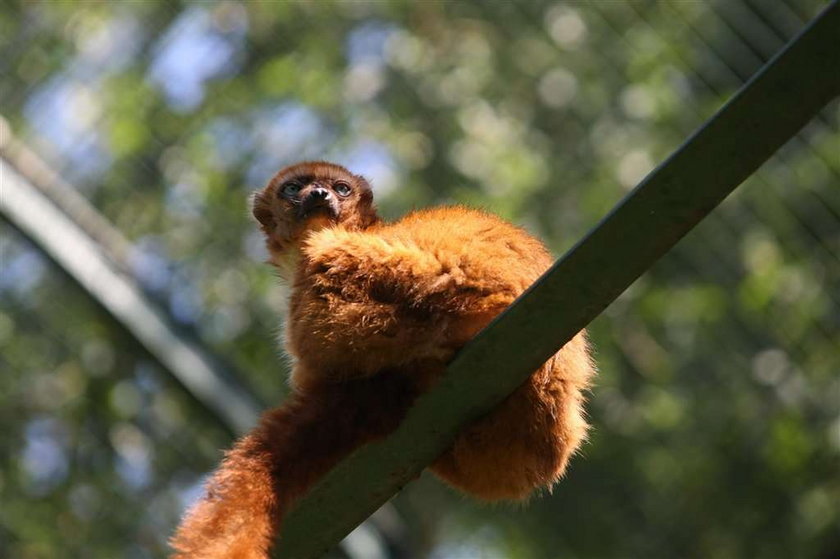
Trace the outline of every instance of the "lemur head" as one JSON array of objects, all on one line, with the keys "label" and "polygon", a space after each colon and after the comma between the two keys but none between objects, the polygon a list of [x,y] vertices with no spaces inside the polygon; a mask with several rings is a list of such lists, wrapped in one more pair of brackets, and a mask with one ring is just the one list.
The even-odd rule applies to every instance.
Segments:
[{"label": "lemur head", "polygon": [[289,253],[294,253],[302,240],[308,233],[334,225],[340,225],[348,229],[357,230],[365,229],[379,221],[374,205],[371,187],[363,177],[351,173],[342,166],[321,161],[297,163],[280,170],[261,191],[257,192],[253,199],[253,213],[266,237],[266,241],[272,263],[279,266]]}]

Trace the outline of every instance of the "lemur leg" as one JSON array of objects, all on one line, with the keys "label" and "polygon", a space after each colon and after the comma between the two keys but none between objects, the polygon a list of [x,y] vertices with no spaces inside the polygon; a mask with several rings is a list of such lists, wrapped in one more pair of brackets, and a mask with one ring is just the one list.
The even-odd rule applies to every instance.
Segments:
[{"label": "lemur leg", "polygon": [[586,437],[588,427],[583,412],[584,394],[593,372],[586,355],[586,340],[580,333],[537,371],[519,388],[490,413],[465,428],[450,449],[432,465],[432,472],[454,486],[483,500],[522,500],[540,488],[548,488],[562,476],[569,459]]}]

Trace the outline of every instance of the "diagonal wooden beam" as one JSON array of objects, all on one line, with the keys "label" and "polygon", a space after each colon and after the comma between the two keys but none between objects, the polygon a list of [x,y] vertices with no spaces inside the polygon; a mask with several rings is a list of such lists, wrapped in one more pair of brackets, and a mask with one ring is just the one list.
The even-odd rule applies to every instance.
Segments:
[{"label": "diagonal wooden beam", "polygon": [[652,172],[591,231],[521,297],[462,350],[434,390],[420,397],[400,427],[384,440],[363,447],[342,462],[304,498],[285,520],[275,551],[275,558],[300,559],[320,556],[409,481],[451,444],[461,425],[481,416],[514,390],[533,371],[614,300],[840,92],[840,4],[835,0],[661,165]]}]

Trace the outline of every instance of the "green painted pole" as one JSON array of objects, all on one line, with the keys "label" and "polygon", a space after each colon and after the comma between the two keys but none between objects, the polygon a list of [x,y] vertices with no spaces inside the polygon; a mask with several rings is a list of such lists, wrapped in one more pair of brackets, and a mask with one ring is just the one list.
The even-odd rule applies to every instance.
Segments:
[{"label": "green painted pole", "polygon": [[620,202],[611,212],[519,299],[463,349],[434,390],[420,397],[400,427],[384,440],[363,447],[343,461],[305,497],[287,517],[273,556],[286,559],[318,558],[416,476],[450,444],[461,425],[484,414],[521,384],[529,375],[616,298],[840,92],[840,4],[835,0],[685,143]]}]

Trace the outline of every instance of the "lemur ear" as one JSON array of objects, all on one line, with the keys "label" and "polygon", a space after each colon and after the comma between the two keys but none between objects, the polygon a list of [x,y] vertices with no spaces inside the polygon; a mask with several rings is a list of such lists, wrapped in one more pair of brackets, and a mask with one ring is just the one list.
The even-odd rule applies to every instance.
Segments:
[{"label": "lemur ear", "polygon": [[367,182],[365,181],[360,191],[359,199],[363,202],[369,206],[373,204],[373,194],[372,190]]},{"label": "lemur ear", "polygon": [[261,225],[263,230],[267,232],[273,230],[276,226],[276,220],[269,201],[263,193],[259,192],[254,194],[252,201],[252,213],[253,215]]},{"label": "lemur ear", "polygon": [[375,208],[373,191],[369,183],[364,177],[357,175],[356,178],[360,188],[359,192],[358,218],[362,229],[366,228],[379,222],[380,219]]},{"label": "lemur ear", "polygon": [[370,184],[363,176],[359,175],[353,176],[355,177],[359,192],[359,198],[361,202],[368,206],[373,206],[373,192],[372,188]]}]

